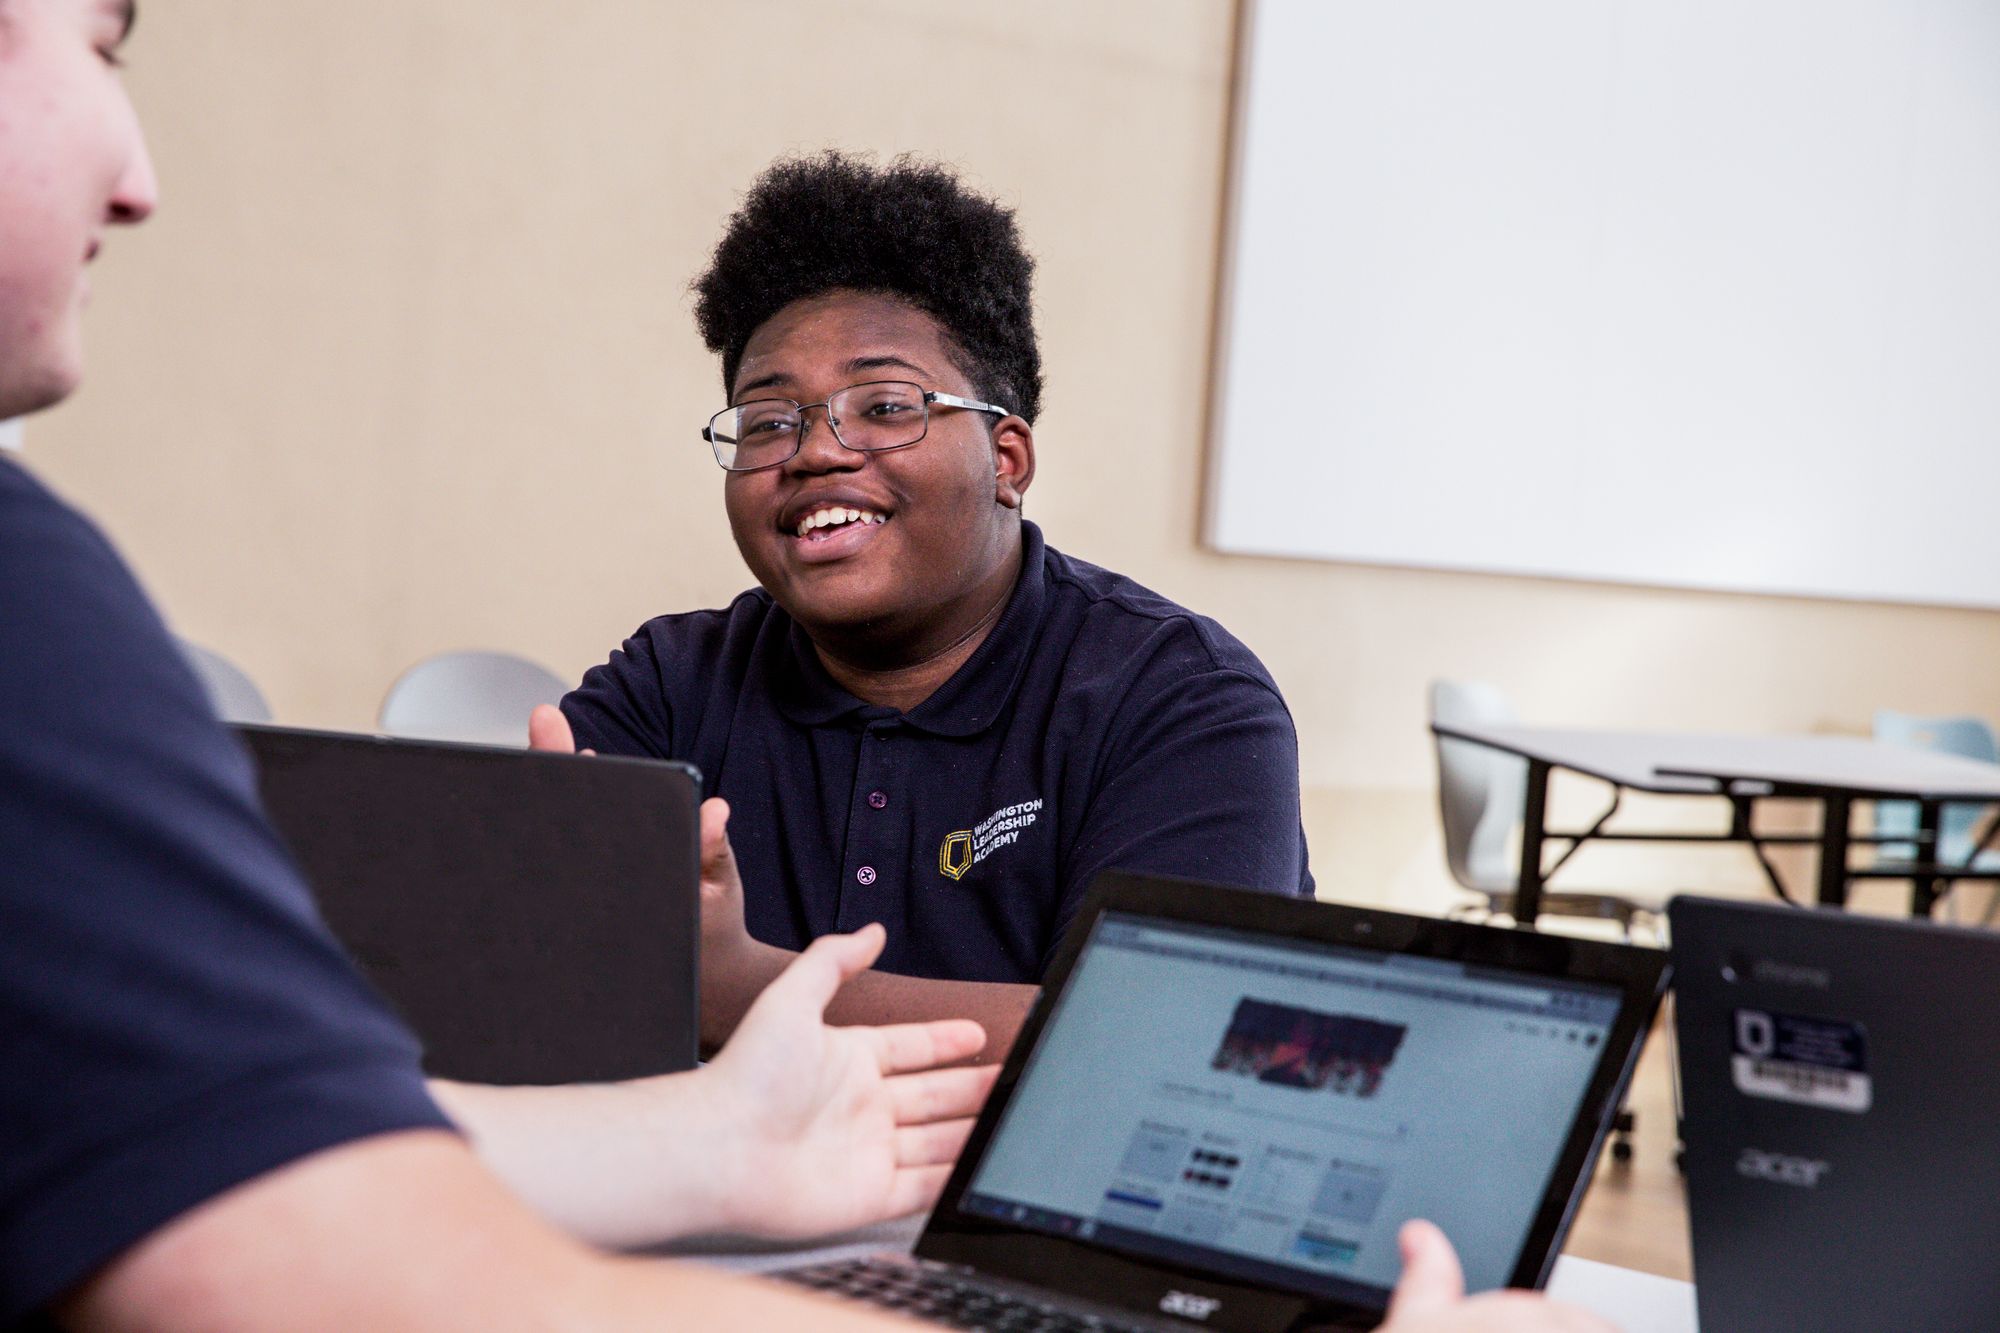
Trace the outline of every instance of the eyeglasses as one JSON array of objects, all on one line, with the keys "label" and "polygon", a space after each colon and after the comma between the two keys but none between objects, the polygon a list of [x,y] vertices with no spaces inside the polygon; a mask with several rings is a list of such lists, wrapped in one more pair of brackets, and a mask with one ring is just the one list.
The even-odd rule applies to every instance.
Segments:
[{"label": "eyeglasses", "polygon": [[876,381],[847,386],[820,403],[800,404],[788,399],[759,399],[733,406],[714,415],[701,434],[712,446],[717,462],[729,472],[748,472],[786,463],[799,452],[806,431],[805,414],[814,407],[824,408],[827,424],[839,445],[856,452],[881,452],[915,445],[926,437],[932,405],[1009,416],[1005,408],[935,391],[905,381]]}]

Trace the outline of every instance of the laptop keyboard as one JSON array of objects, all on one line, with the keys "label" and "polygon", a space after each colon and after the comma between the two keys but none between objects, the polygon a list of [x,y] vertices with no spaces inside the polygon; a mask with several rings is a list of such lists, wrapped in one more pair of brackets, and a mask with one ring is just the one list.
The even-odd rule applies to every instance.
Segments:
[{"label": "laptop keyboard", "polygon": [[1060,1309],[1055,1306],[981,1285],[953,1270],[892,1261],[854,1259],[781,1272],[773,1275],[814,1289],[855,1298],[954,1328],[999,1333],[1147,1333],[1141,1326]]}]

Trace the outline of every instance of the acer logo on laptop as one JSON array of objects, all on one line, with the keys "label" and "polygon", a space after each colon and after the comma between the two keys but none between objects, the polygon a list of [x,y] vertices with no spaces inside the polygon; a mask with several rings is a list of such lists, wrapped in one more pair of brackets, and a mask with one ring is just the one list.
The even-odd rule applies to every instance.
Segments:
[{"label": "acer logo on laptop", "polygon": [[1159,1303],[1159,1309],[1167,1314],[1202,1321],[1207,1320],[1222,1304],[1219,1299],[1197,1295],[1176,1290],[1168,1290]]},{"label": "acer logo on laptop", "polygon": [[1736,1171],[1745,1177],[1803,1188],[1815,1188],[1830,1169],[1830,1162],[1767,1152],[1753,1148],[1745,1148],[1737,1160]]}]

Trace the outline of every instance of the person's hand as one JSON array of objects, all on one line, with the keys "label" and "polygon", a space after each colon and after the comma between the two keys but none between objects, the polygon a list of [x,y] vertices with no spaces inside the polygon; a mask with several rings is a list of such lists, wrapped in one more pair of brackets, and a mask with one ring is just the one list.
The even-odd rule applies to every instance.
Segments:
[{"label": "person's hand", "polygon": [[1404,1268],[1379,1333],[1614,1333],[1611,1326],[1586,1312],[1526,1291],[1489,1292],[1470,1298],[1465,1297],[1462,1270],[1452,1246],[1439,1228],[1426,1221],[1411,1221],[1398,1233]]},{"label": "person's hand", "polygon": [[754,965],[750,956],[763,951],[747,930],[742,879],[727,832],[730,807],[724,799],[713,796],[700,804],[700,896],[702,961],[704,969],[713,971],[718,978],[737,975]]},{"label": "person's hand", "polygon": [[732,1038],[704,1070],[730,1134],[740,1177],[733,1186],[730,1223],[746,1235],[801,1237],[843,1230],[929,1207],[942,1188],[997,1072],[996,1066],[935,1068],[977,1053],[985,1041],[982,1027],[968,1020],[955,1019],[881,1027],[832,1028],[823,1023],[823,1011],[842,983],[864,970],[878,956],[886,937],[878,924],[852,934],[820,937],[774,981],[750,1008]]},{"label": "person's hand", "polygon": [[[554,705],[542,704],[532,709],[528,724],[529,749],[539,751],[561,753],[577,753],[572,731],[565,715]],[[592,750],[587,749],[581,752],[586,755],[595,754]]]}]

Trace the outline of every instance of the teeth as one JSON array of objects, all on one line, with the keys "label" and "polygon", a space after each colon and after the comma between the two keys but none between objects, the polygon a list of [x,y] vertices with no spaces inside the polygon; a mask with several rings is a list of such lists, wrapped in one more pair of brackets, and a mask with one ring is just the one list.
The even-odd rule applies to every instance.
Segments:
[{"label": "teeth", "polygon": [[796,536],[803,537],[816,528],[838,524],[859,522],[870,525],[878,525],[886,522],[886,516],[875,512],[838,506],[830,506],[812,512],[800,520],[796,527]]}]

